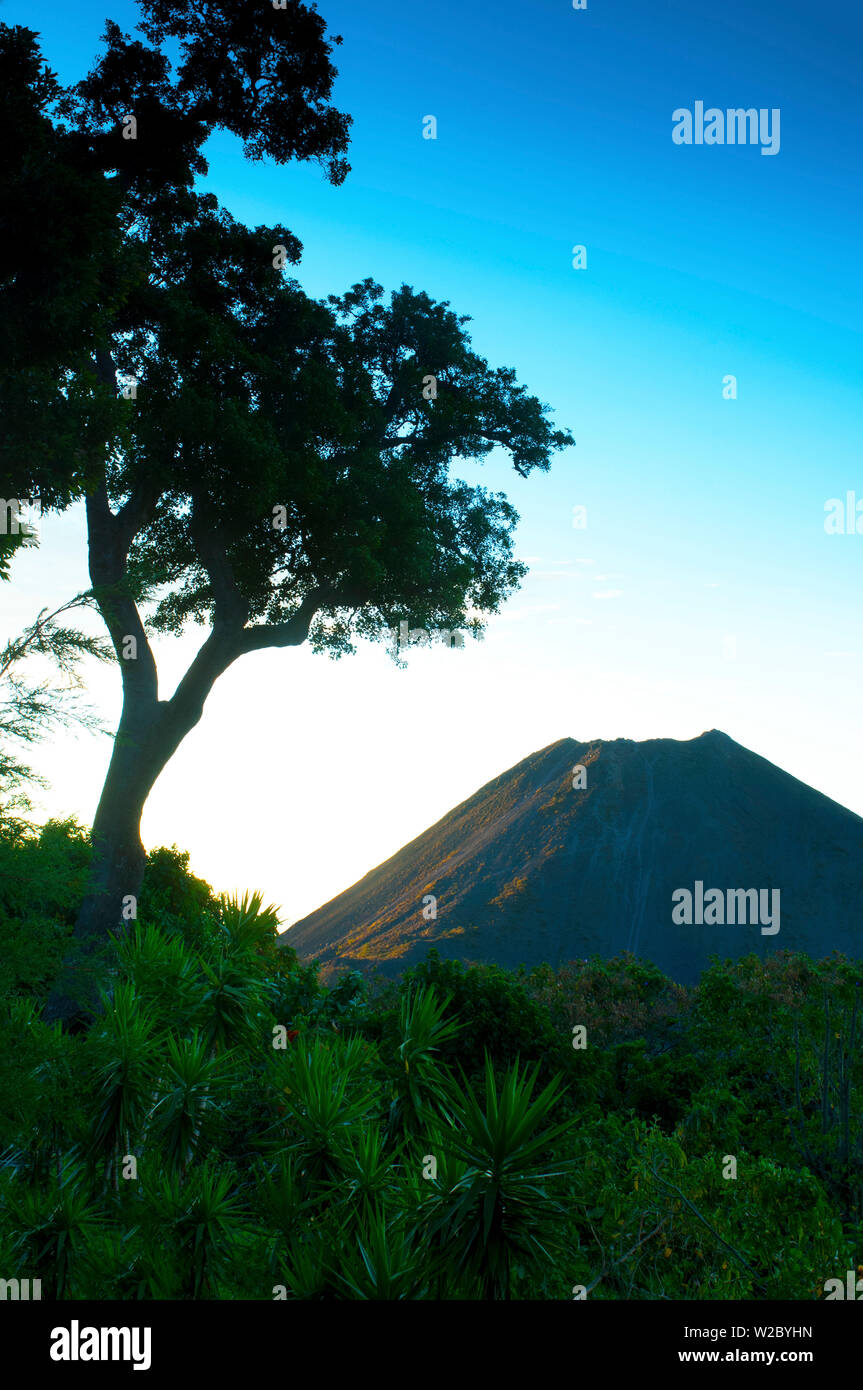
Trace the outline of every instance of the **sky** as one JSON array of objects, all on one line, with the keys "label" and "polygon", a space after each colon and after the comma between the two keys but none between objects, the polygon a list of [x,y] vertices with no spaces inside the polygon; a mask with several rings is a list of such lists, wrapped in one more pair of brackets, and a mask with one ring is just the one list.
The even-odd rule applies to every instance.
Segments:
[{"label": "sky", "polygon": [[[502,452],[456,473],[507,494],[520,513],[515,550],[531,572],[479,643],[410,651],[406,671],[370,643],[337,663],[301,648],[246,657],[217,682],[203,717],[157,783],[143,815],[143,843],[188,849],[192,868],[221,892],[259,888],[290,923],[330,899],[509,766],[557,739],[690,738],[714,727],[863,815],[861,586],[863,534],[827,534],[825,504],[852,491],[862,500],[860,165],[863,125],[858,95],[863,13],[850,3],[591,0],[579,11],[567,0],[440,0],[433,6],[322,0],[329,32],[342,35],[333,102],[353,116],[349,177],[334,189],[317,166],[249,164],[232,136],[213,137],[205,186],[241,221],[288,225],[305,247],[295,277],[317,298],[371,275],[389,291],[406,282],[470,315],[473,346],[495,366],[511,366],[575,439],[546,473],[519,478]],[[88,585],[82,510],[43,518],[40,548],[18,559],[0,611],[0,638]],[[66,83],[90,69],[107,16],[131,32],[138,10],[125,0],[79,0],[72,6],[5,0],[0,20],[37,29],[48,62]],[[31,759],[52,784],[36,797],[38,815],[92,819],[110,753],[109,737],[75,733],[44,747]],[[674,111],[708,108],[780,111],[778,152],[751,145],[674,143]],[[204,634],[156,641],[163,695],[169,695]],[[120,714],[120,674],[100,667],[87,673],[91,700],[110,726]]]}]

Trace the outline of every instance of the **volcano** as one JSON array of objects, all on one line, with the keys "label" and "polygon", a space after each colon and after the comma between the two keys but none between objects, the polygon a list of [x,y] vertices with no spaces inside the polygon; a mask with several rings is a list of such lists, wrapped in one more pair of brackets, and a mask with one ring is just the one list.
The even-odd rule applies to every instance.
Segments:
[{"label": "volcano", "polygon": [[836,950],[854,958],[863,954],[863,904],[859,889],[863,860],[863,819],[714,729],[686,742],[669,739],[578,742],[567,737],[533,754],[490,782],[357,883],[288,929],[283,938],[304,959],[318,959],[325,979],[347,968],[394,976],[435,946],[443,957],[492,962],[511,968],[632,952],[683,984],[694,983],[710,959],[793,950],[821,958]]}]

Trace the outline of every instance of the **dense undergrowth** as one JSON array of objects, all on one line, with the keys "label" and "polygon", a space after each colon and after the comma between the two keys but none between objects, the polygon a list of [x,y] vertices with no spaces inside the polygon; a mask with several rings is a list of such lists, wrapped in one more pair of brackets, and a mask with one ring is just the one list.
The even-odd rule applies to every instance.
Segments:
[{"label": "dense undergrowth", "polygon": [[863,1261],[863,1102],[859,997],[863,965],[836,957],[820,962],[786,954],[716,963],[690,991],[633,957],[513,973],[429,957],[394,983],[372,985],[350,973],[330,989],[277,938],[278,917],[255,896],[229,902],[189,873],[187,856],[165,848],[152,853],[136,919],[101,961],[104,1011],[84,1030],[65,1035],[40,1016],[65,951],[88,871],[89,839],[74,823],[49,825],[40,832],[6,821],[0,832],[0,1278],[41,1279],[43,1298],[376,1299],[813,1299]]}]

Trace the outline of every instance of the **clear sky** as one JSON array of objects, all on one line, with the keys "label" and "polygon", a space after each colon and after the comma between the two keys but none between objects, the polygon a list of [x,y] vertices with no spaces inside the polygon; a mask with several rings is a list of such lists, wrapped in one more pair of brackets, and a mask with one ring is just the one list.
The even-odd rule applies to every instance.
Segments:
[{"label": "clear sky", "polygon": [[[143,817],[144,844],[175,843],[191,851],[192,867],[220,889],[261,888],[291,922],[326,901],[515,761],[559,738],[690,738],[714,726],[863,815],[861,583],[863,535],[826,535],[825,502],[863,488],[861,399],[861,8],[851,3],[593,0],[580,12],[567,0],[439,0],[432,6],[322,0],[329,30],[342,35],[334,102],[353,116],[350,176],[341,188],[329,186],[316,166],[247,164],[232,137],[211,140],[209,186],[246,223],[286,223],[305,245],[297,279],[319,297],[371,275],[389,289],[408,282],[472,316],[473,345],[495,365],[510,365],[576,438],[547,474],[520,480],[502,456],[461,475],[507,492],[521,514],[516,546],[531,575],[479,643],[411,652],[406,672],[370,645],[336,663],[301,649],[249,656],[219,681],[202,719],[157,784]],[[41,550],[18,560],[0,618],[1,636],[88,583],[81,509],[44,521]],[[90,68],[106,16],[132,29],[137,9],[125,0],[77,0],[75,6],[6,0],[0,18],[39,30],[50,65],[68,82]],[[42,749],[35,760],[53,784],[38,809],[91,820],[109,755],[109,740],[79,735]],[[773,157],[754,146],[674,144],[672,112],[704,107],[780,109],[781,145]],[[167,695],[202,636],[193,628],[188,637],[156,644]],[[110,723],[119,711],[119,673],[94,671],[92,697]],[[437,117],[437,140],[423,139],[424,116]],[[587,268],[573,269],[573,246],[587,247]],[[587,507],[587,528],[573,528],[573,507]],[[737,399],[723,399],[723,380],[737,377]]]}]

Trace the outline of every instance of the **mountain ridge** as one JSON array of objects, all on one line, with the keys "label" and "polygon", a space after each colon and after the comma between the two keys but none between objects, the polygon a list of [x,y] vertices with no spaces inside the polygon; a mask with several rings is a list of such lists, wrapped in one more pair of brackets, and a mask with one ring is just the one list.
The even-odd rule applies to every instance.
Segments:
[{"label": "mountain ridge", "polygon": [[[688,740],[557,740],[506,769],[353,884],[287,930],[282,939],[302,957],[319,959],[325,978],[347,967],[393,975],[422,956],[432,944],[444,954],[512,966],[634,951],[685,983],[693,981],[713,953],[723,956],[787,948],[823,955],[837,948],[855,955],[863,942],[863,910],[856,901],[854,867],[863,858],[863,819],[714,728]],[[769,938],[754,923],[684,925],[672,921],[672,893],[700,882],[707,888],[780,890],[783,916],[779,933]],[[582,787],[573,786],[578,766],[585,768]]]}]

